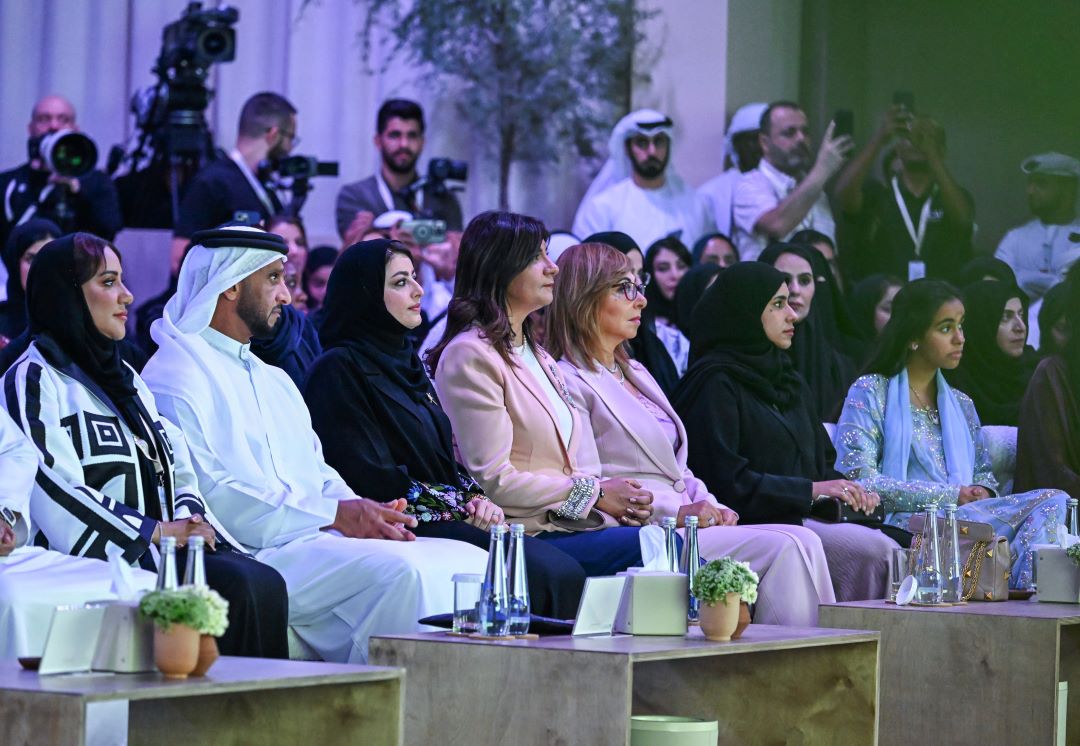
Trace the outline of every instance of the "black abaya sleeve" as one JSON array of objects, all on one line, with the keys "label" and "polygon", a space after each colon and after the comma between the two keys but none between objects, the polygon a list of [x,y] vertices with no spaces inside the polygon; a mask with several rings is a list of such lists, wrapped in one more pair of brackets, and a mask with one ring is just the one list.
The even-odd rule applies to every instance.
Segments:
[{"label": "black abaya sleeve", "polygon": [[[772,415],[765,411],[764,417],[758,416],[764,405],[755,406],[748,393],[724,376],[717,376],[702,385],[695,401],[685,403],[679,414],[687,428],[688,464],[696,476],[703,480],[717,499],[738,512],[742,524],[781,522],[797,523],[809,514],[812,483],[810,479],[780,475],[757,469],[763,453],[785,447],[786,437],[769,433]],[[780,420],[775,418],[775,428],[781,428]]]},{"label": "black abaya sleeve", "polygon": [[378,394],[365,384],[365,375],[342,356],[324,355],[317,360],[305,381],[304,396],[310,412],[313,428],[320,439],[325,459],[357,495],[383,502],[405,497],[409,503],[406,513],[432,513],[428,520],[459,520],[465,517],[461,509],[462,503],[482,491],[468,478],[460,474],[459,483],[449,485],[424,483],[412,477],[407,466],[399,463],[390,449],[385,430],[395,425],[376,415],[370,397]]}]

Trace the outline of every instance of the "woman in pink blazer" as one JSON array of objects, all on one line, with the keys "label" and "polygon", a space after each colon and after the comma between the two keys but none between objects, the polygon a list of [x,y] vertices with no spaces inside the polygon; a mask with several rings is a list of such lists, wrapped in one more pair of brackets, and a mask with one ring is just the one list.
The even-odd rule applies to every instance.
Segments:
[{"label": "woman in pink blazer", "polygon": [[462,463],[510,521],[523,523],[528,532],[553,543],[580,562],[588,575],[610,575],[641,562],[637,530],[652,515],[651,495],[635,479],[601,479],[597,451],[589,433],[586,414],[572,398],[554,360],[531,338],[529,314],[550,304],[557,268],[546,255],[547,231],[539,220],[507,212],[486,212],[471,220],[462,237],[453,299],[449,305],[446,332],[426,358],[444,409],[450,419]]},{"label": "woman in pink blazer", "polygon": [[818,603],[834,602],[835,598],[822,545],[815,532],[800,526],[774,525],[737,526],[738,515],[717,500],[687,466],[687,435],[682,423],[655,380],[642,365],[628,358],[625,343],[636,335],[646,303],[643,286],[624,255],[607,245],[591,243],[571,247],[559,257],[559,278],[546,319],[546,340],[565,377],[571,394],[588,416],[582,420],[585,438],[594,440],[605,477],[632,480],[653,494],[653,523],[672,515],[682,527],[687,516],[698,516],[700,553],[706,560],[728,555],[749,563],[761,578],[755,622],[798,626],[816,626]]}]

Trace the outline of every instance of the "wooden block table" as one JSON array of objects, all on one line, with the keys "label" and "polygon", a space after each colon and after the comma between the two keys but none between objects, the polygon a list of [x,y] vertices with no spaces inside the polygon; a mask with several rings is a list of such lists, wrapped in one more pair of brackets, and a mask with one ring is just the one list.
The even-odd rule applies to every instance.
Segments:
[{"label": "wooden block table", "polygon": [[1059,682],[1068,681],[1067,744],[1080,744],[1080,605],[1040,603],[1029,601],[988,602],[936,608],[898,607],[878,600],[821,606],[821,626],[881,631],[881,743],[886,744],[1059,744],[1057,700]]},{"label": "wooden block table", "polygon": [[237,744],[401,744],[405,673],[400,669],[312,662],[221,657],[205,677],[169,681],[158,674],[80,674],[43,676],[20,669],[16,661],[0,661],[0,741],[7,746],[18,744],[48,744],[58,746],[105,743],[154,744],[212,744],[222,746]]},{"label": "wooden block table", "polygon": [[371,638],[370,657],[374,664],[408,667],[410,688],[404,740],[410,744],[604,745],[629,744],[630,715],[661,714],[691,716],[720,721],[720,743],[787,743],[874,744],[877,730],[877,634],[871,633],[750,624],[741,640],[726,643],[708,642],[695,627],[687,638],[618,636],[610,638],[548,637],[530,641],[491,642],[433,633]]}]

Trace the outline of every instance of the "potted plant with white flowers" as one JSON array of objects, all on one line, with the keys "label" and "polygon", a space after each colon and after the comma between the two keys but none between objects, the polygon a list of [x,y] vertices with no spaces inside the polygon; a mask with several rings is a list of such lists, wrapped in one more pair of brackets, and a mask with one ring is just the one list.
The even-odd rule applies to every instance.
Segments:
[{"label": "potted plant with white flowers", "polygon": [[738,625],[741,602],[754,603],[757,598],[758,575],[751,569],[748,563],[735,560],[729,556],[710,561],[700,568],[695,575],[692,590],[700,605],[700,628],[707,639],[718,641],[730,641]]},{"label": "potted plant with white flowers", "polygon": [[228,625],[228,603],[215,591],[204,585],[188,585],[173,589],[152,591],[143,596],[139,605],[140,615],[155,622],[154,654],[157,667],[167,678],[186,678],[189,674],[203,675],[218,656],[215,638],[224,633]]}]

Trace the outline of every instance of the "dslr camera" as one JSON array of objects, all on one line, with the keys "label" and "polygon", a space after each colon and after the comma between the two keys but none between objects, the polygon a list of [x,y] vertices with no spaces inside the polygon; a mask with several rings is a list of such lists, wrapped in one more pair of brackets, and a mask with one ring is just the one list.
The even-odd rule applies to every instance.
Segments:
[{"label": "dslr camera", "polygon": [[98,151],[92,139],[81,133],[71,129],[64,129],[28,139],[28,156],[31,161],[39,160],[47,170],[64,177],[80,178],[91,172],[96,166],[98,158]]},{"label": "dslr camera", "polygon": [[414,189],[424,188],[430,185],[432,193],[438,196],[443,196],[452,191],[462,191],[462,186],[448,186],[446,181],[458,181],[463,182],[467,180],[468,170],[468,165],[466,161],[444,158],[434,158],[429,161],[426,178],[418,180],[414,185]]}]

